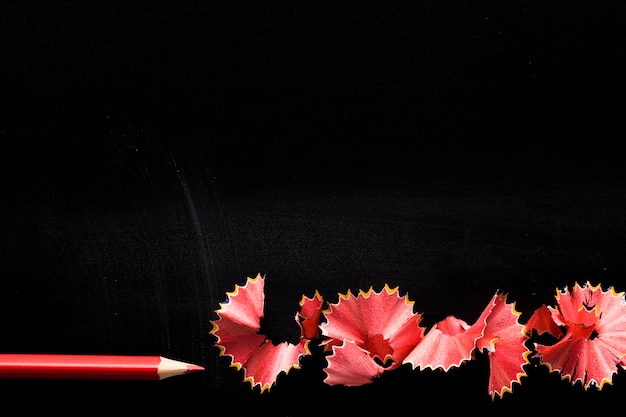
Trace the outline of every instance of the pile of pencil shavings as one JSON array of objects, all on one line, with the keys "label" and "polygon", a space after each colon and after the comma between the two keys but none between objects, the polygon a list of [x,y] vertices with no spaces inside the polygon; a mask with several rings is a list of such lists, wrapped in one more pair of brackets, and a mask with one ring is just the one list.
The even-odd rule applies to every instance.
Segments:
[{"label": "pile of pencil shavings", "polygon": [[[414,312],[414,302],[386,284],[378,293],[372,290],[340,294],[338,303],[325,303],[318,291],[311,297],[302,296],[295,318],[301,330],[298,344],[286,342],[276,344],[259,332],[264,308],[264,276],[258,275],[227,294],[227,299],[216,312],[218,318],[212,322],[212,331],[221,355],[229,358],[231,366],[243,371],[245,381],[249,382],[252,388],[259,387],[261,393],[269,391],[276,382],[278,375],[300,367],[301,357],[311,354],[311,343],[317,343],[326,356],[324,383],[331,385],[358,386],[371,383],[383,373],[408,364],[413,370],[426,369],[447,371],[474,359],[479,351],[487,355],[490,369],[487,390],[492,399],[500,398],[527,377],[525,367],[535,360],[574,385],[578,383],[586,389],[593,387],[600,390],[606,383],[610,384],[617,371],[626,367],[626,303],[623,292],[616,293],[612,287],[604,291],[600,284],[594,286],[588,283],[556,291],[556,306],[543,305],[535,310],[526,324],[520,323],[520,312],[516,311],[514,302],[507,302],[507,294],[496,291],[476,321],[471,324],[451,315],[427,329],[420,324],[423,314]],[[539,335],[549,335],[550,344],[542,344],[533,340]]]}]

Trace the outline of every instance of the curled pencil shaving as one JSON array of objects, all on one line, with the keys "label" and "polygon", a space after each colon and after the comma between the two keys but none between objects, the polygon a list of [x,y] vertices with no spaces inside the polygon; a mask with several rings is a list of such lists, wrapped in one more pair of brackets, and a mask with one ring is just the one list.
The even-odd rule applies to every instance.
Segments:
[{"label": "curled pencil shaving", "polygon": [[533,326],[528,331],[547,332],[558,340],[553,344],[535,343],[535,350],[542,364],[546,365],[551,372],[557,372],[561,374],[562,379],[569,380],[573,385],[580,383],[585,390],[593,386],[601,389],[606,384],[611,384],[614,376],[620,368],[625,368],[626,340],[626,305],[623,292],[616,293],[612,286],[604,291],[600,284],[594,286],[588,281],[581,286],[577,283],[571,288],[565,288],[556,292],[556,306],[543,306],[535,310],[529,321]]},{"label": "curled pencil shaving", "polygon": [[215,311],[219,319],[212,321],[213,327],[210,333],[216,337],[216,345],[220,351],[220,355],[230,358],[230,366],[243,370],[244,380],[249,382],[253,388],[258,386],[262,393],[270,390],[281,373],[287,374],[291,369],[300,368],[300,357],[309,354],[307,343],[315,333],[314,329],[318,326],[322,300],[318,293],[310,299],[304,297],[300,303],[302,311],[295,316],[301,330],[301,336],[298,344],[286,342],[275,344],[264,335],[259,334],[264,307],[264,277],[259,274],[254,278],[248,277],[244,286],[236,285],[234,291],[227,293],[227,301],[220,304],[220,309]]},{"label": "curled pencil shaving", "polygon": [[486,325],[486,320],[491,311],[490,305],[471,326],[463,320],[453,316],[447,317],[430,328],[421,342],[404,358],[404,363],[410,364],[415,369],[439,369],[446,371],[454,367],[459,367],[465,362],[472,359],[472,353],[476,347],[477,341],[483,337]]},{"label": "curled pencil shaving", "polygon": [[320,330],[319,325],[321,318],[323,302],[322,297],[317,290],[312,298],[307,297],[303,295],[299,304],[300,306],[300,311],[296,313],[296,318],[301,330],[301,334],[304,339],[316,339],[320,337]]},{"label": "curled pencil shaving", "polygon": [[322,334],[326,338],[322,343],[331,353],[327,358],[326,377],[324,381],[330,385],[340,384],[350,386],[361,385],[371,382],[384,371],[398,368],[406,356],[423,337],[424,328],[419,325],[422,315],[413,311],[413,302],[408,299],[407,295],[400,296],[398,287],[392,288],[387,285],[377,293],[371,288],[367,291],[360,290],[356,296],[351,291],[339,295],[339,302],[329,305],[328,309],[323,311],[326,321],[320,325]]},{"label": "curled pencil shaving", "polygon": [[505,392],[512,392],[514,384],[520,384],[522,377],[528,376],[524,368],[529,362],[529,357],[532,351],[526,347],[527,336],[525,326],[519,322],[520,312],[516,311],[514,302],[508,303],[506,294],[496,293],[487,308],[491,310],[487,317],[484,335],[477,343],[477,349],[486,351],[489,359],[490,371],[488,386],[488,391],[493,400],[496,396],[502,397]]}]

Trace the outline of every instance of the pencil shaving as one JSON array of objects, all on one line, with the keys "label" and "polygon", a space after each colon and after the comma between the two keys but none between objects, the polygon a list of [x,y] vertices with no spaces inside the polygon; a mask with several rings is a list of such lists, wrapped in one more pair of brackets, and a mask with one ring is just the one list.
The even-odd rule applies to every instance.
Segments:
[{"label": "pencil shaving", "polygon": [[264,304],[264,277],[259,274],[254,278],[248,277],[245,285],[235,287],[234,291],[227,294],[227,299],[216,312],[218,319],[212,322],[213,326],[211,333],[217,338],[216,345],[220,351],[220,356],[228,357],[232,366],[243,372],[245,381],[249,382],[252,388],[259,387],[261,393],[269,391],[275,384],[280,373],[288,374],[290,370],[300,368],[300,358],[308,354],[308,340],[318,335],[317,329],[322,301],[318,293],[312,298],[303,297],[301,304],[301,311],[296,314],[295,318],[301,330],[301,336],[297,344],[286,342],[276,344],[263,335],[259,334]]}]

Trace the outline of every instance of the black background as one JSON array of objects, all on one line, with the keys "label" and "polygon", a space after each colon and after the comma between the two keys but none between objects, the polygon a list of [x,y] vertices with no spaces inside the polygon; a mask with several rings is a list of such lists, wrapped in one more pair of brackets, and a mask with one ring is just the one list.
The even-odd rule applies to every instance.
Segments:
[{"label": "black background", "polygon": [[331,302],[346,291],[396,285],[413,300],[427,327],[450,314],[473,323],[496,290],[507,292],[525,322],[536,307],[554,302],[555,289],[588,281],[626,290],[626,182],[622,154],[625,60],[623,14],[618,2],[394,2],[339,4],[335,2],[132,2],[5,3],[1,7],[2,94],[0,100],[0,243],[0,318],[3,352],[155,354],[203,365],[207,371],[158,381],[0,380],[1,393],[6,409],[80,415],[142,416],[173,415],[349,415],[378,409],[392,415],[442,410],[534,415],[613,410],[626,391],[626,380],[621,370],[602,391],[574,386],[541,368],[528,367],[529,376],[509,394],[493,402],[487,391],[488,366],[484,356],[448,373],[399,369],[364,387],[331,387],[323,384],[322,358],[310,357],[261,396],[214,348],[210,322],[229,291],[259,273],[266,275],[265,333],[274,341],[293,340],[299,334],[294,318],[301,297],[318,291]]}]

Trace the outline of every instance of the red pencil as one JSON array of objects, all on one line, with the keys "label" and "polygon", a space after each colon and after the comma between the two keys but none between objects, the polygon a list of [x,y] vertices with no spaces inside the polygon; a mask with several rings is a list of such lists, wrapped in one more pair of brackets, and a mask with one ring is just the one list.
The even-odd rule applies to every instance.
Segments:
[{"label": "red pencil", "polygon": [[198,371],[204,371],[203,367],[158,356],[99,355],[45,354],[0,354],[0,378],[14,378],[105,379],[132,380],[159,380],[170,377]]}]

